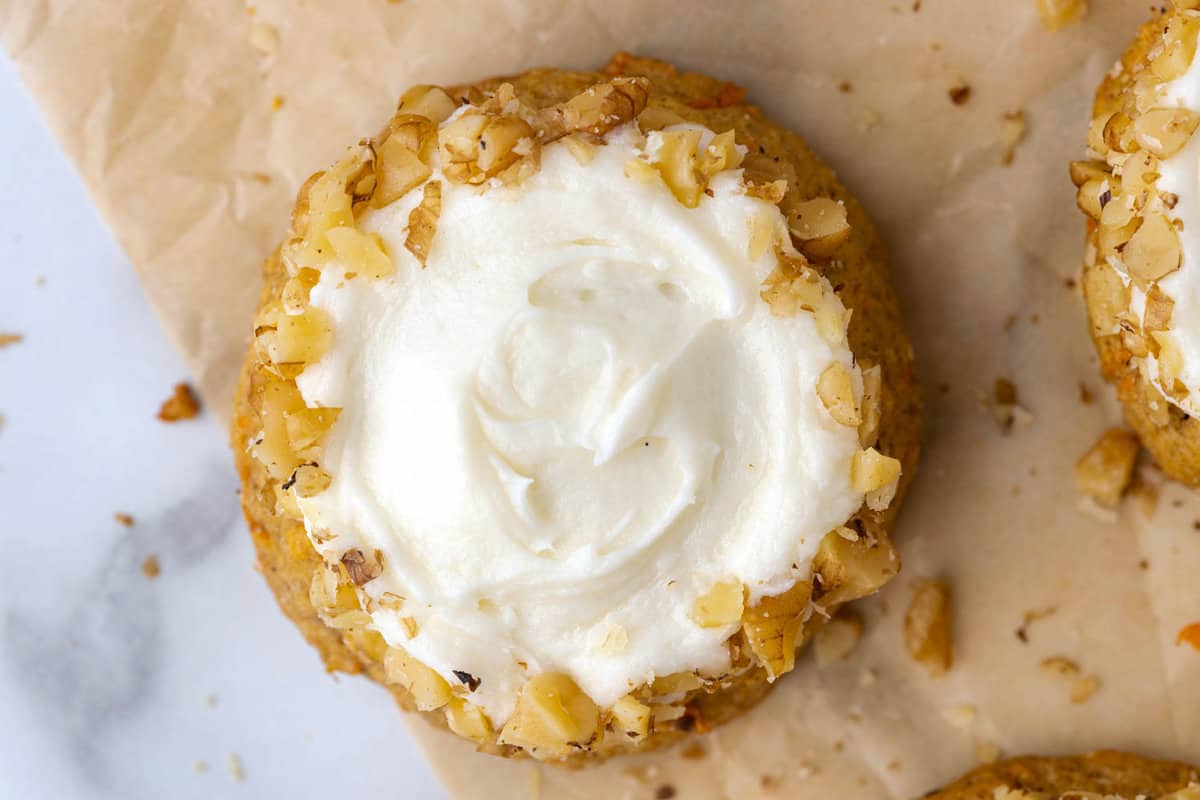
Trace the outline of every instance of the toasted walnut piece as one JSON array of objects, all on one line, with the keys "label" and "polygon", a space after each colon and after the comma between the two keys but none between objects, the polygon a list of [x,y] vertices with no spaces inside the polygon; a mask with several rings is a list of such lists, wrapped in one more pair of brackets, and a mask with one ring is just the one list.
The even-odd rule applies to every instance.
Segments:
[{"label": "toasted walnut piece", "polygon": [[1140,150],[1128,156],[1121,167],[1121,182],[1123,190],[1135,197],[1135,206],[1140,208],[1144,203],[1145,197],[1152,185],[1160,177],[1159,166],[1159,161],[1151,152]]},{"label": "toasted walnut piece", "polygon": [[1098,117],[1093,119],[1089,126],[1086,137],[1087,146],[1090,152],[1089,155],[1094,155],[1102,159],[1109,155],[1109,150],[1103,136],[1103,132],[1109,119],[1112,115]]},{"label": "toasted walnut piece", "polygon": [[447,682],[435,671],[411,656],[401,648],[390,648],[385,656],[384,663],[387,682],[397,684],[409,691],[419,710],[428,711],[443,707],[453,698],[452,690]]},{"label": "toasted walnut piece", "polygon": [[341,408],[306,408],[285,414],[285,427],[288,443],[293,452],[302,455],[316,444],[332,426],[340,414]]},{"label": "toasted walnut piece", "polygon": [[408,639],[413,639],[418,633],[420,628],[414,617],[401,617],[399,621],[404,629],[405,634]]},{"label": "toasted walnut piece", "polygon": [[484,114],[478,111],[469,111],[442,126],[439,132],[439,141],[443,172],[450,181],[477,185],[497,176],[524,157],[518,143],[524,140],[533,143],[534,132],[529,124],[519,117]]},{"label": "toasted walnut piece", "polygon": [[1072,681],[1069,696],[1070,701],[1075,704],[1080,704],[1085,702],[1091,698],[1099,688],[1099,679],[1095,676],[1088,675],[1078,678]]},{"label": "toasted walnut piece", "polygon": [[900,564],[894,545],[887,538],[871,543],[866,536],[853,541],[840,535],[836,531],[828,534],[823,538],[813,563],[814,572],[818,576],[821,588],[820,601],[827,607],[863,597],[876,591],[898,572]]},{"label": "toasted walnut piece", "polygon": [[1077,676],[1081,674],[1081,670],[1077,663],[1070,659],[1064,656],[1054,656],[1043,659],[1039,666],[1040,669],[1045,675],[1056,678],[1069,678]]},{"label": "toasted walnut piece", "polygon": [[286,427],[286,416],[301,410],[305,407],[304,401],[294,382],[282,380],[273,375],[255,375],[256,398],[260,403],[260,413],[263,429],[250,447],[255,458],[264,465],[274,480],[284,480],[301,461],[290,447]]},{"label": "toasted walnut piece", "polygon": [[817,629],[814,635],[812,647],[818,668],[824,668],[837,661],[844,659],[856,646],[863,632],[863,623],[861,617],[852,611],[842,611],[838,616]]},{"label": "toasted walnut piece", "polygon": [[1004,113],[1001,132],[1001,141],[1003,148],[1001,159],[1003,165],[1010,165],[1014,160],[1017,146],[1025,139],[1028,129],[1026,115],[1023,109]]},{"label": "toasted walnut piece", "polygon": [[905,645],[910,656],[925,667],[932,677],[938,677],[946,673],[953,665],[953,651],[951,633],[951,594],[949,588],[940,581],[925,579],[918,584],[905,615],[904,624]]},{"label": "toasted walnut piece", "polygon": [[850,227],[845,206],[831,198],[817,197],[798,204],[789,215],[789,229],[792,235],[798,242],[799,249],[810,257],[822,258],[831,256],[850,236]]},{"label": "toasted walnut piece", "polygon": [[311,289],[316,286],[320,279],[320,272],[314,269],[305,267],[300,269],[286,281],[281,291],[281,303],[284,311],[290,314],[299,314],[308,306]]},{"label": "toasted walnut piece", "polygon": [[422,160],[418,152],[411,148],[404,142],[403,137],[392,135],[376,146],[375,174],[376,185],[371,196],[371,207],[379,208],[387,205],[399,199],[428,179],[432,173],[431,167]]},{"label": "toasted walnut piece", "polygon": [[141,566],[141,571],[146,578],[152,580],[158,577],[162,573],[158,557],[152,554],[146,557]]},{"label": "toasted walnut piece", "polygon": [[331,476],[317,465],[311,463],[298,466],[293,472],[291,476],[283,486],[285,490],[289,489],[293,490],[296,496],[302,498],[312,497],[328,488],[332,481]]},{"label": "toasted walnut piece", "polygon": [[1132,480],[1133,472],[1140,446],[1137,437],[1129,431],[1114,428],[1105,432],[1100,438],[1075,464],[1075,481],[1080,491],[1105,507],[1114,508]]},{"label": "toasted walnut piece", "polygon": [[841,304],[837,296],[822,277],[808,267],[808,262],[802,255],[794,256],[776,248],[777,266],[763,282],[760,297],[769,305],[772,315],[779,317],[792,317],[802,310],[814,314],[819,333],[826,342],[837,346],[845,341],[849,313]]},{"label": "toasted walnut piece", "polygon": [[478,707],[461,698],[452,697],[444,707],[445,718],[450,729],[458,735],[480,744],[487,742],[490,738],[492,730],[490,722],[485,713]]},{"label": "toasted walnut piece", "polygon": [[844,426],[857,428],[863,421],[855,397],[851,374],[841,362],[833,362],[821,373],[816,386],[816,392],[823,405],[835,422]]},{"label": "toasted walnut piece", "polygon": [[780,235],[777,223],[777,217],[774,213],[766,212],[759,212],[752,215],[750,219],[750,237],[747,249],[749,258],[753,261],[757,261],[765,255],[773,244],[779,240]]},{"label": "toasted walnut piece", "polygon": [[691,614],[692,620],[701,627],[706,628],[721,627],[735,623],[742,618],[744,595],[744,588],[739,581],[719,581],[708,592],[696,598]]},{"label": "toasted walnut piece", "polygon": [[725,170],[735,169],[740,166],[743,158],[743,150],[736,145],[734,131],[730,130],[714,136],[699,158],[698,169],[705,176],[710,178]]},{"label": "toasted walnut piece", "polygon": [[1106,267],[1098,267],[1085,271],[1085,292],[1092,310],[1093,326],[1099,335],[1111,334],[1117,330],[1119,323],[1118,315],[1127,310],[1130,303],[1130,289],[1121,279],[1120,275],[1113,269]]},{"label": "toasted walnut piece", "polygon": [[442,184],[436,180],[425,184],[421,202],[410,213],[408,221],[408,231],[405,242],[405,247],[418,261],[424,269],[435,236],[442,208]]},{"label": "toasted walnut piece", "polygon": [[361,549],[356,548],[345,551],[339,561],[344,566],[351,581],[356,585],[361,586],[378,577],[382,574],[382,566],[380,562],[378,553],[364,553]]},{"label": "toasted walnut piece", "polygon": [[441,87],[429,85],[415,85],[403,94],[398,105],[398,113],[415,115],[424,117],[436,124],[440,124],[453,114],[457,107],[455,102]]},{"label": "toasted walnut piece", "polygon": [[703,685],[703,681],[693,672],[680,672],[669,675],[656,677],[650,685],[648,691],[648,697],[662,699],[677,695],[681,695],[699,688]]},{"label": "toasted walnut piece", "polygon": [[1096,160],[1071,161],[1069,168],[1069,173],[1073,184],[1078,188],[1091,179],[1103,180],[1108,178],[1112,172],[1107,162]]},{"label": "toasted walnut piece", "polygon": [[[1134,134],[1138,144],[1160,158],[1167,158],[1178,152],[1187,142],[1200,124],[1200,113],[1183,108],[1153,108],[1139,115],[1133,123]],[[1127,148],[1122,152],[1130,152]]]},{"label": "toasted walnut piece", "polygon": [[1165,215],[1153,212],[1146,215],[1142,224],[1133,234],[1123,251],[1122,256],[1126,268],[1130,275],[1143,281],[1152,281],[1157,280],[1178,269],[1181,262],[1182,251],[1177,232]]},{"label": "toasted walnut piece", "polygon": [[586,747],[598,734],[601,727],[599,710],[591,699],[568,676],[559,674],[541,674],[527,681],[518,698],[515,710],[498,737],[499,743],[525,748],[536,759],[550,759],[567,757],[578,748]]},{"label": "toasted walnut piece", "polygon": [[1134,217],[1128,224],[1120,227],[1099,226],[1097,233],[1097,242],[1099,246],[1099,253],[1102,259],[1110,262],[1120,257],[1127,244],[1143,223],[1143,217]]},{"label": "toasted walnut piece", "polygon": [[631,743],[636,744],[644,740],[649,731],[651,712],[650,707],[640,702],[631,695],[626,695],[615,702],[611,709],[612,726]]},{"label": "toasted walnut piece", "polygon": [[266,343],[267,354],[274,365],[305,365],[319,360],[328,348],[332,340],[332,326],[325,313],[315,308],[309,308],[299,314],[279,314],[274,321],[274,327]]},{"label": "toasted walnut piece", "polygon": [[585,166],[590,163],[595,157],[597,145],[584,135],[578,134],[573,134],[567,136],[562,139],[562,143],[571,154],[578,164]]},{"label": "toasted walnut piece", "polygon": [[[851,466],[851,483],[854,490],[866,494],[878,491],[898,482],[902,469],[901,463],[896,459],[880,453],[872,447],[855,453]],[[872,510],[884,510],[872,507]]]},{"label": "toasted walnut piece", "polygon": [[1181,77],[1193,63],[1197,47],[1197,35],[1200,30],[1200,19],[1191,15],[1176,14],[1169,18],[1163,34],[1163,42],[1161,50],[1150,62],[1150,72],[1157,79],[1165,82]]},{"label": "toasted walnut piece", "polygon": [[1111,190],[1108,177],[1102,178],[1092,178],[1087,180],[1079,186],[1076,196],[1077,207],[1091,218],[1099,220],[1104,207],[1108,203],[1101,198],[1111,197]]},{"label": "toasted walnut piece", "polygon": [[883,389],[881,365],[870,365],[866,362],[860,362],[863,385],[863,391],[860,414],[862,419],[858,429],[859,445],[864,448],[872,447],[877,444],[882,414],[882,397]]},{"label": "toasted walnut piece", "polygon": [[675,112],[668,109],[656,106],[648,106],[637,116],[637,122],[640,130],[645,133],[684,123],[687,121]]},{"label": "toasted walnut piece", "polygon": [[1149,332],[1158,331],[1164,331],[1169,329],[1174,305],[1174,299],[1162,292],[1157,283],[1153,284],[1146,295],[1143,319],[1143,329]]},{"label": "toasted walnut piece", "polygon": [[1129,224],[1137,214],[1134,208],[1134,199],[1132,195],[1123,195],[1119,197],[1115,197],[1108,202],[1103,204],[1099,221],[1102,226],[1109,228],[1121,228]]},{"label": "toasted walnut piece", "polygon": [[766,670],[769,681],[773,681],[794,668],[797,643],[812,593],[812,584],[807,581],[799,581],[783,594],[760,599],[758,603],[746,610],[743,622],[743,633],[749,648]]},{"label": "toasted walnut piece", "polygon": [[786,180],[781,179],[772,181],[764,182],[745,181],[746,187],[745,194],[750,197],[755,197],[777,205],[782,202],[787,192],[788,184]]},{"label": "toasted walnut piece", "polygon": [[705,184],[697,165],[697,153],[701,135],[700,131],[691,129],[660,132],[662,142],[654,165],[660,173],[664,182],[678,201],[689,209],[697,207],[704,192]]},{"label": "toasted walnut piece", "polygon": [[1088,9],[1087,0],[1037,0],[1037,11],[1044,27],[1051,32],[1057,31],[1081,19]]},{"label": "toasted walnut piece", "polygon": [[283,253],[285,262],[301,266],[320,267],[333,253],[326,236],[331,229],[354,226],[353,199],[350,186],[356,183],[366,164],[361,150],[356,150],[338,162],[328,170],[311,178],[306,189],[301,189],[301,198],[293,217],[293,231],[299,239]]},{"label": "toasted walnut piece", "polygon": [[655,185],[661,183],[662,177],[658,169],[646,162],[638,159],[630,159],[623,164],[623,172],[625,177],[647,185]]},{"label": "toasted walnut piece", "polygon": [[1179,378],[1183,370],[1184,364],[1183,356],[1177,341],[1171,333],[1163,331],[1153,331],[1150,335],[1157,349],[1158,383],[1167,395],[1177,400],[1185,398],[1190,393],[1188,388]]},{"label": "toasted walnut piece", "polygon": [[386,252],[382,240],[377,234],[365,233],[353,228],[344,227],[330,230],[326,235],[338,258],[347,272],[360,274],[370,279],[377,279],[385,277],[395,272],[393,262]]},{"label": "toasted walnut piece", "polygon": [[650,90],[650,80],[640,77],[619,77],[609,82],[595,85],[557,107],[564,132],[583,131],[600,137],[619,125],[634,120],[646,107]]},{"label": "toasted walnut piece", "polygon": [[1105,144],[1109,150],[1119,153],[1129,153],[1137,149],[1133,119],[1123,111],[1117,111],[1109,117],[1105,123],[1102,134]]},{"label": "toasted walnut piece", "polygon": [[160,421],[171,423],[196,417],[200,409],[200,403],[194,392],[188,384],[180,382],[175,385],[172,396],[162,403],[156,415]]}]

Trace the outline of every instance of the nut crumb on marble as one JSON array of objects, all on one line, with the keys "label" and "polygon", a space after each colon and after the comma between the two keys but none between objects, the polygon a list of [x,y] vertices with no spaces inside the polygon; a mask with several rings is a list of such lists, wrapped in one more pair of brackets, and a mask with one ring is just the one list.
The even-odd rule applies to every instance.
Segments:
[{"label": "nut crumb on marble", "polygon": [[156,417],[161,421],[169,423],[195,418],[199,413],[200,409],[199,400],[189,384],[182,382],[175,385],[172,396],[162,403]]},{"label": "nut crumb on marble", "polygon": [[161,570],[157,556],[150,555],[146,557],[141,566],[141,571],[146,578],[152,580],[160,576]]},{"label": "nut crumb on marble", "polygon": [[942,582],[926,578],[917,584],[904,619],[904,639],[906,648],[911,658],[924,666],[932,677],[939,677],[947,672],[953,664],[952,625],[952,596],[949,588]]},{"label": "nut crumb on marble", "polygon": [[1132,481],[1134,468],[1141,445],[1134,433],[1123,429],[1115,428],[1105,432],[1088,451],[1079,458],[1074,468],[1076,485],[1081,492],[1104,508],[1112,509],[1116,507]]},{"label": "nut crumb on marble", "polygon": [[962,106],[966,104],[970,98],[972,90],[969,85],[964,83],[953,86],[947,90],[948,96],[951,102],[956,106]]},{"label": "nut crumb on marble", "polygon": [[227,767],[230,775],[234,781],[239,783],[243,782],[245,778],[245,774],[242,762],[239,756],[235,753],[229,753],[227,760]]},{"label": "nut crumb on marble", "polygon": [[131,514],[122,512],[114,512],[113,517],[116,522],[125,527],[133,527],[135,520]]},{"label": "nut crumb on marble", "polygon": [[0,332],[0,349],[20,343],[25,339],[23,334]]}]

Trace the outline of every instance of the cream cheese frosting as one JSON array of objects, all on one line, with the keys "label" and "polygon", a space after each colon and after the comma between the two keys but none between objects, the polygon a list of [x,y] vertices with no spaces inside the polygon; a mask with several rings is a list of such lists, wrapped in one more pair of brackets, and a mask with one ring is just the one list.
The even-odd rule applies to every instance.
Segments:
[{"label": "cream cheese frosting", "polygon": [[751,603],[807,579],[822,536],[845,522],[865,499],[851,484],[851,463],[860,449],[856,429],[835,421],[817,396],[817,380],[832,363],[843,365],[859,398],[863,379],[847,344],[824,337],[812,313],[777,318],[759,297],[761,282],[777,267],[777,254],[753,241],[766,226],[790,249],[783,215],[773,203],[747,195],[738,170],[717,174],[695,209],[680,204],[665,185],[637,179],[628,162],[654,160],[661,134],[643,135],[633,123],[616,128],[587,161],[559,141],[543,148],[539,169],[517,185],[477,187],[444,180],[438,231],[423,267],[404,247],[409,217],[421,198],[421,187],[357,220],[359,229],[379,236],[396,269],[379,280],[350,276],[336,258],[325,265],[309,301],[333,323],[333,345],[296,379],[306,404],[343,409],[327,437],[322,466],[333,478],[326,491],[298,501],[316,547],[333,560],[351,547],[382,553],[383,573],[363,586],[369,596],[404,598],[370,611],[377,631],[455,685],[479,679],[470,697],[497,726],[507,719],[527,678],[546,672],[566,673],[601,707],[658,676],[693,670],[716,674],[731,664],[725,643],[739,623],[704,628],[692,618],[696,601],[720,581],[745,584]]}]

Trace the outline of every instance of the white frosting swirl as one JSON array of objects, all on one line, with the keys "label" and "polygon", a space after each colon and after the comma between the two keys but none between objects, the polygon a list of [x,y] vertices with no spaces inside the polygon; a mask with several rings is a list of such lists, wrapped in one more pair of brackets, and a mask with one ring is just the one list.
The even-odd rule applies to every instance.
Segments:
[{"label": "white frosting swirl", "polygon": [[[331,350],[297,380],[307,403],[344,408],[327,441],[323,466],[334,478],[328,490],[301,503],[310,529],[334,536],[318,546],[334,556],[352,546],[383,551],[385,573],[365,587],[374,597],[390,591],[407,599],[401,612],[376,610],[373,621],[384,636],[456,684],[455,669],[482,679],[471,699],[502,725],[528,675],[565,671],[602,706],[658,675],[728,667],[725,640],[737,627],[701,628],[690,617],[695,600],[720,580],[740,579],[755,597],[777,593],[807,575],[822,535],[845,521],[863,502],[849,480],[857,432],[832,421],[814,391],[819,374],[835,360],[848,367],[858,393],[862,382],[847,345],[823,340],[810,313],[777,319],[759,297],[760,283],[776,264],[771,248],[753,260],[748,253],[755,224],[784,225],[776,206],[745,195],[739,172],[719,174],[697,209],[686,209],[664,187],[625,176],[624,164],[652,147],[631,124],[615,130],[584,166],[560,143],[545,147],[539,171],[516,187],[477,188],[445,182],[438,231],[424,269],[404,249],[407,219],[421,191],[363,216],[358,227],[380,235],[397,268],[388,279],[346,279],[336,261],[325,268],[310,302],[330,315],[336,335]],[[409,641],[399,615],[415,617],[420,633]]]}]

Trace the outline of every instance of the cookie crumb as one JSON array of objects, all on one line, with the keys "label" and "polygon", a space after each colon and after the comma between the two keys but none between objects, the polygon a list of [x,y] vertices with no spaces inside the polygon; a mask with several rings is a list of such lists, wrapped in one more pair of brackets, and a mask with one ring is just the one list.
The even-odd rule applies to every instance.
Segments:
[{"label": "cookie crumb", "polygon": [[135,523],[134,517],[130,514],[122,512],[115,512],[113,515],[115,521],[121,525],[128,528],[133,526]]},{"label": "cookie crumb", "polygon": [[153,555],[148,555],[141,565],[141,570],[144,576],[150,580],[156,579],[160,575],[161,571],[160,565],[157,556]]},{"label": "cookie crumb", "polygon": [[175,385],[172,396],[162,403],[156,417],[161,421],[171,423],[196,417],[200,409],[199,401],[193,390],[187,383],[182,382]]},{"label": "cookie crumb", "polygon": [[967,103],[971,95],[971,87],[966,84],[959,84],[948,89],[948,97],[955,106],[961,106]]},{"label": "cookie crumb", "polygon": [[6,333],[0,332],[0,349],[20,343],[24,340],[24,335],[15,333]]}]

